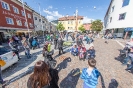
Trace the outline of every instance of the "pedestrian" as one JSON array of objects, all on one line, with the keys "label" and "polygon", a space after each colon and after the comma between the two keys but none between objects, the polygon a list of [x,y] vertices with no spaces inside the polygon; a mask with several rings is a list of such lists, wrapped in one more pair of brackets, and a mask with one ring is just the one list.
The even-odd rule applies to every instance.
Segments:
[{"label": "pedestrian", "polygon": [[58,48],[57,47],[58,36],[55,34],[54,37],[54,49]]},{"label": "pedestrian", "polygon": [[65,53],[63,51],[63,44],[64,40],[63,42],[62,38],[59,38],[58,43],[59,55],[61,55],[61,53]]},{"label": "pedestrian", "polygon": [[82,72],[80,76],[80,78],[84,81],[83,86],[83,88],[96,88],[96,87],[98,83],[98,77],[100,76],[100,72],[98,70],[95,66],[96,66],[96,60],[94,59],[89,59],[88,62],[88,68],[83,68]]},{"label": "pedestrian", "polygon": [[29,48],[28,42],[24,42],[24,46],[23,44],[25,50],[25,54],[29,60],[30,56],[31,58],[30,53],[30,46]]},{"label": "pedestrian", "polygon": [[78,47],[81,47],[79,46],[83,45],[83,41],[78,37],[76,42]]},{"label": "pedestrian", "polygon": [[41,61],[36,62],[35,67],[34,65],[34,70],[33,74],[29,77],[27,85],[27,88],[60,88],[58,86],[58,82],[59,78],[58,75],[58,71],[54,69],[49,68],[49,67],[45,62],[40,60]]},{"label": "pedestrian", "polygon": [[15,52],[16,55],[17,53],[18,59],[21,59],[19,55],[19,53],[18,44],[14,41],[13,40],[11,37],[9,40],[9,45],[13,52]]}]

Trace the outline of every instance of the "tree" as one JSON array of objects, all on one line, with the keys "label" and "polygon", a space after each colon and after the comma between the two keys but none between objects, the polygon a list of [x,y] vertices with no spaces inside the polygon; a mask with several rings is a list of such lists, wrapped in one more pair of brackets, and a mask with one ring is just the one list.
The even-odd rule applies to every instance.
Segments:
[{"label": "tree", "polygon": [[98,32],[102,30],[103,28],[103,22],[102,24],[101,20],[96,20],[92,22],[91,28],[93,31],[97,31]]},{"label": "tree", "polygon": [[82,25],[77,29],[80,30],[82,32],[86,31],[85,30],[84,26]]},{"label": "tree", "polygon": [[65,29],[65,28],[62,23],[58,23],[56,27],[58,31],[61,31]]}]

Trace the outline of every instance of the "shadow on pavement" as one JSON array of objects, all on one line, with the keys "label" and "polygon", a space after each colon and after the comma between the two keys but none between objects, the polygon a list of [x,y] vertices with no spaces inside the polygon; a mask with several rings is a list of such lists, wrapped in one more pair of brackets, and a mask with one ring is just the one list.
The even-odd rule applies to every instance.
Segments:
[{"label": "shadow on pavement", "polygon": [[80,76],[81,75],[76,73],[80,73],[80,69],[78,68],[74,69],[67,75],[68,76],[64,78],[61,82],[59,86],[61,87],[59,88],[76,88],[76,86]]},{"label": "shadow on pavement", "polygon": [[21,70],[29,65],[37,59],[37,55],[41,54],[42,52],[43,51],[39,51],[37,52],[32,54],[30,59],[27,59],[24,55],[20,57],[22,57],[22,59],[21,59],[15,64],[9,67],[2,72],[3,76],[2,74],[3,79],[7,77],[9,77],[15,73]]},{"label": "shadow on pavement", "polygon": [[70,58],[65,58],[60,64],[59,63],[55,69],[59,70],[57,71],[60,72],[63,68],[64,70],[67,66],[67,63],[70,62],[71,62],[71,58],[69,57]]},{"label": "shadow on pavement", "polygon": [[9,82],[4,86],[6,86],[15,81],[27,75],[32,73],[34,68],[34,66],[30,67],[29,67],[27,71],[23,72],[23,73],[16,76],[9,80],[8,79]]}]

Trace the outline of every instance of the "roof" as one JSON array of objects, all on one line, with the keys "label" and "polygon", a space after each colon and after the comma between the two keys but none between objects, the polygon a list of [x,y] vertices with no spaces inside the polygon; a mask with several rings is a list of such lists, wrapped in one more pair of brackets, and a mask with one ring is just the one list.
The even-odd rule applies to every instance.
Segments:
[{"label": "roof", "polygon": [[112,3],[114,0],[111,0],[111,1],[108,8],[104,18],[105,18],[109,11]]},{"label": "roof", "polygon": [[[69,16],[67,17],[68,16],[57,19],[60,21],[71,20],[75,20],[76,19],[75,16]],[[78,21],[79,19],[83,19],[83,16],[77,16]]]}]

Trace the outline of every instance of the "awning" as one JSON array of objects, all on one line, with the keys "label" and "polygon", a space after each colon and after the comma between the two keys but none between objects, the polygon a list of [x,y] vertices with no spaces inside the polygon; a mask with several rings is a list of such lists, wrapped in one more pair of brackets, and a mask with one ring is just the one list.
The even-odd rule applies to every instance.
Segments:
[{"label": "awning", "polygon": [[125,28],[125,30],[126,32],[131,31],[133,31],[133,28]]},{"label": "awning", "polygon": [[30,31],[26,30],[18,30],[15,32],[25,32],[23,33],[33,32],[29,30]]}]

